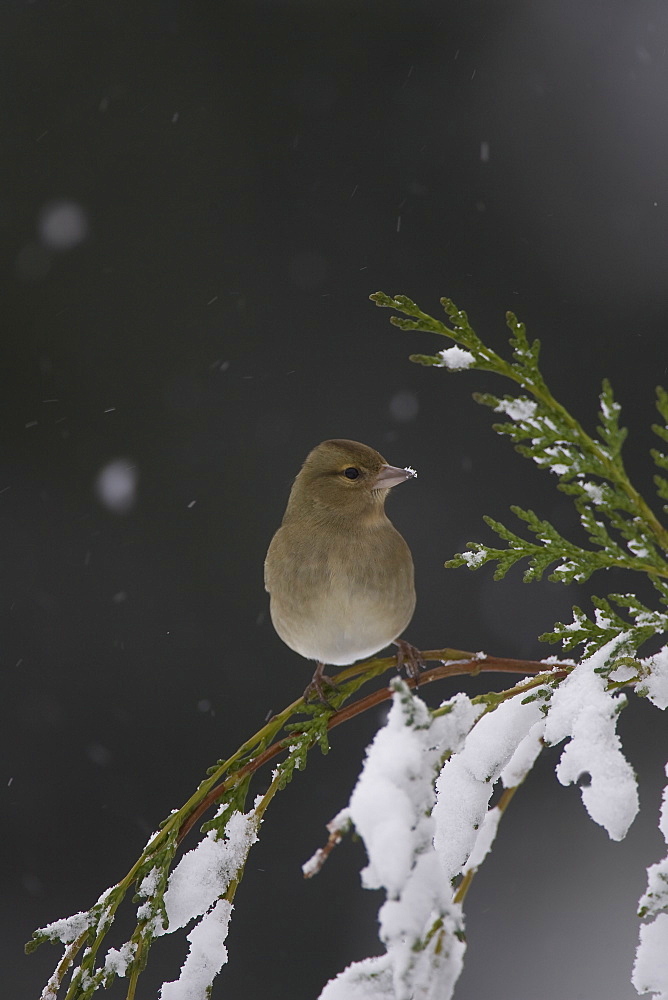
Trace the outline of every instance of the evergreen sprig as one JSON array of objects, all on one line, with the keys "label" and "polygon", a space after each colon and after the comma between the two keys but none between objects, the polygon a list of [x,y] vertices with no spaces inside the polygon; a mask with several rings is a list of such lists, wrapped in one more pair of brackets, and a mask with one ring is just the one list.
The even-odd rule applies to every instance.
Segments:
[{"label": "evergreen sprig", "polygon": [[[433,333],[449,338],[457,346],[432,355],[411,355],[411,361],[452,370],[473,369],[489,371],[510,379],[522,390],[516,395],[473,394],[476,400],[507,419],[492,425],[496,432],[509,437],[520,454],[557,476],[559,490],[571,496],[590,547],[568,540],[549,522],[523,507],[513,506],[512,511],[527,527],[534,539],[521,536],[490,516],[484,520],[506,545],[498,548],[479,542],[468,543],[468,551],[456,554],[445,566],[475,569],[489,562],[496,562],[495,579],[501,579],[516,563],[527,560],[524,581],[539,580],[551,566],[550,580],[567,583],[586,581],[596,570],[618,568],[645,573],[659,593],[662,604],[668,604],[668,531],[629,479],[621,453],[628,432],[620,423],[620,406],[607,379],[602,385],[596,434],[591,436],[550,391],[539,367],[540,341],[528,341],[525,327],[512,312],[505,316],[510,335],[511,359],[507,361],[483,342],[470,325],[467,315],[446,298],[439,300],[450,322],[446,324],[425,313],[407,296],[389,296],[380,291],[370,297],[379,306],[396,310],[403,316],[391,316],[391,322],[402,329]],[[594,599],[595,614],[590,618],[579,608],[574,609],[574,622],[567,626],[560,623],[542,638],[549,641],[561,640],[568,649],[582,642],[590,652],[624,630],[635,649],[653,633],[662,613],[625,605],[633,620],[628,622],[612,611],[609,599]],[[657,388],[657,408],[665,424],[652,427],[662,442],[668,442],[668,392]],[[651,455],[658,468],[668,471],[668,453],[653,448]],[[668,500],[668,477],[657,475],[655,480],[660,498]],[[647,615],[657,615],[650,626]]]},{"label": "evergreen sprig", "polygon": [[[668,615],[648,608],[635,595],[609,594],[608,599],[592,596],[595,611],[593,621],[577,606],[573,608],[573,622],[568,624],[556,623],[552,631],[539,637],[548,642],[562,641],[564,649],[569,650],[580,643],[584,644],[584,655],[589,656],[612,640],[616,640],[615,659],[610,661],[610,665],[617,663],[620,655],[629,656],[651,637],[668,629]],[[628,617],[624,618],[613,608],[611,602],[628,611]]]},{"label": "evergreen sprig", "polygon": [[[656,406],[664,421],[664,425],[652,424],[652,431],[664,442],[668,443],[668,394],[660,385],[656,390],[657,395]],[[659,498],[668,500],[668,478],[656,473],[654,480]],[[658,449],[651,449],[651,455],[658,468],[668,471],[668,455]],[[663,506],[664,512],[668,513],[668,504]]]},{"label": "evergreen sprig", "polygon": [[[258,825],[272,797],[291,780],[295,770],[304,768],[309,750],[318,745],[323,753],[328,750],[327,723],[333,707],[316,703],[307,705],[300,699],[275,716],[231,757],[209,768],[206,778],[182,808],[171,813],[152,837],[135,865],[119,883],[106,891],[89,910],[35,931],[25,950],[30,953],[46,942],[67,941],[70,945],[47,987],[54,998],[69,970],[72,976],[64,1000],[87,1000],[101,987],[108,987],[116,977],[115,949],[108,950],[103,957],[107,933],[115,920],[116,912],[130,890],[135,887],[134,903],[138,904],[136,929],[121,950],[127,958],[124,974],[128,977],[127,1000],[133,1000],[138,979],[145,966],[158,924],[167,929],[167,917],[164,899],[176,852],[184,836],[210,801],[218,804],[216,816],[201,827],[202,834],[213,832],[217,839],[224,836],[231,816],[244,810],[250,778],[281,730],[290,734],[272,744],[274,751],[287,750],[286,756],[277,765],[269,788],[254,811]],[[331,699],[337,706],[365,681],[363,676],[337,689]],[[231,902],[241,875],[241,870],[228,888],[225,897]],[[302,711],[307,716],[291,726],[286,721]]]}]

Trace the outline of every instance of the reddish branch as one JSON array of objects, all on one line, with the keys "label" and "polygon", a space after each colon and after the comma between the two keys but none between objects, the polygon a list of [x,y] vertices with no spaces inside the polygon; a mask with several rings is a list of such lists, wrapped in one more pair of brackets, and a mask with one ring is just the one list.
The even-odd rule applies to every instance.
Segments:
[{"label": "reddish branch", "polygon": [[[482,672],[502,672],[528,675],[541,673],[550,669],[550,665],[540,661],[487,656],[459,650],[443,649],[423,651],[420,655],[423,661],[439,661],[440,665],[421,673],[418,680],[407,678],[405,682],[410,688],[421,687],[443,678],[465,675],[474,676]],[[283,737],[267,748],[225,780],[213,788],[184,822],[179,832],[178,839],[179,844],[198,821],[231,787],[240,783],[286,749],[290,739],[294,739],[293,733],[290,738]],[[393,694],[392,688],[386,687],[378,690],[333,713],[328,720],[326,727],[330,730],[341,724],[390,699]],[[334,679],[340,683],[365,671],[365,665],[355,665],[339,673]],[[396,662],[396,657],[386,659],[388,669]]]}]

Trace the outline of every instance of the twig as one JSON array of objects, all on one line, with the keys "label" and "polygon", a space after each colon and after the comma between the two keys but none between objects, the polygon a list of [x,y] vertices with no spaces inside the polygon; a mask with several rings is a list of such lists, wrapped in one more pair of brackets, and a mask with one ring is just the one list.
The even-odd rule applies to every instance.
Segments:
[{"label": "twig", "polygon": [[[327,826],[329,833],[328,841],[322,848],[318,848],[312,858],[303,867],[303,874],[304,878],[311,878],[319,873],[330,855],[334,849],[341,841],[344,835],[350,829],[350,821],[345,814],[340,814],[329,822]],[[344,819],[342,824],[337,823],[337,819],[343,815]]]},{"label": "twig", "polygon": [[60,962],[44,988],[40,1000],[50,1000],[55,996],[61,985],[63,979],[77,954],[85,942],[88,935],[88,928],[85,929],[66,949]]}]

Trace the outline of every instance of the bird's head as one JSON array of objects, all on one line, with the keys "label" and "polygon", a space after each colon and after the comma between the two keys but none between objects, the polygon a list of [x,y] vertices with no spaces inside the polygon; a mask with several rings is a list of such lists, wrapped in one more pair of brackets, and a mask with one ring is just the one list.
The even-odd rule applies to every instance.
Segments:
[{"label": "bird's head", "polygon": [[391,467],[375,449],[358,442],[342,439],[323,441],[309,453],[293,485],[287,513],[313,514],[318,516],[327,514],[344,518],[365,518],[382,515],[384,502],[389,488],[416,476],[414,470]]}]

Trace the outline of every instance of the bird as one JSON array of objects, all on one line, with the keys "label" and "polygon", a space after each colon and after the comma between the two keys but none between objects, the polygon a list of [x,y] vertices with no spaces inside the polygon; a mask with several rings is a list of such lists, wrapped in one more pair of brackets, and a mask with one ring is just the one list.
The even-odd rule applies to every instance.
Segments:
[{"label": "bird", "polygon": [[318,665],[303,695],[307,700],[315,695],[327,704],[323,685],[334,682],[323,673],[325,665],[344,666],[370,656],[394,642],[399,650],[398,659],[415,678],[421,666],[417,649],[400,637],[412,618],[415,606],[414,567],[410,548],[384,512],[389,489],[418,475],[413,469],[390,466],[378,451],[360,442],[344,439],[324,440],[310,451],[294,481],[282,522],[270,542],[264,565],[264,583],[270,597],[270,615],[275,630],[289,648]]}]

